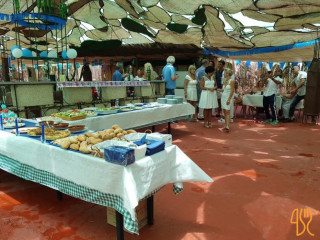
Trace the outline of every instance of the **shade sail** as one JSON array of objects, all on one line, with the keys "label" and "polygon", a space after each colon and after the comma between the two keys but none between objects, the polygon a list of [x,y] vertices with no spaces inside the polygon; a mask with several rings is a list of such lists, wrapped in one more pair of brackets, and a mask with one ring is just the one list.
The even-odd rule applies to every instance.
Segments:
[{"label": "shade sail", "polygon": [[[67,30],[72,31],[69,35],[69,42],[77,46],[86,40],[98,40],[119,39],[124,44],[158,43],[191,44],[211,50],[220,50],[232,52],[269,47],[276,47],[311,41],[317,39],[316,31],[320,26],[320,0],[314,0],[223,0],[139,0],[81,0],[79,1],[67,1],[69,12]],[[310,60],[312,56],[311,46],[306,46],[305,51],[301,54],[301,48],[295,48],[275,53],[260,53],[253,58],[277,58],[293,60]],[[12,38],[12,23],[2,16],[13,13],[13,4],[10,0],[1,2],[0,15],[0,25],[1,33],[8,33]],[[20,0],[20,11],[31,11],[37,8],[31,1]],[[252,54],[247,54],[242,58],[246,58]],[[29,38],[24,33],[24,37]],[[25,44],[26,39],[22,39]]]}]

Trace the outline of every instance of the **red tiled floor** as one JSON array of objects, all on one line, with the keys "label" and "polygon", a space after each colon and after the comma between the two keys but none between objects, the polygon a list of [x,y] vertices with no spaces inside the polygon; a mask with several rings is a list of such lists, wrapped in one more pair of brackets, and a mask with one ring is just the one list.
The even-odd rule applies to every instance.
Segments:
[{"label": "red tiled floor", "polygon": [[[201,123],[180,122],[172,125],[174,142],[210,176],[214,179],[215,183],[184,183],[185,190],[176,197],[172,192],[172,187],[168,186],[155,195],[155,217],[154,226],[142,228],[139,236],[125,233],[125,239],[134,240],[161,240],[165,239],[172,240],[258,240],[262,239],[271,240],[320,239],[320,126],[304,125],[297,123],[290,123],[273,126],[246,120],[235,119],[229,134],[223,133],[218,130],[221,125],[215,121],[212,129],[205,129]],[[57,200],[55,191],[35,183],[23,180],[0,170],[0,240],[89,240],[116,239],[115,228],[106,224],[106,208],[65,196],[62,202]],[[300,237],[296,237],[296,226],[290,223],[291,213],[296,208],[311,208],[313,216],[308,228],[315,236],[311,237],[306,230]],[[300,225],[298,230],[303,232],[303,225]],[[156,129],[160,131],[163,126]]]}]

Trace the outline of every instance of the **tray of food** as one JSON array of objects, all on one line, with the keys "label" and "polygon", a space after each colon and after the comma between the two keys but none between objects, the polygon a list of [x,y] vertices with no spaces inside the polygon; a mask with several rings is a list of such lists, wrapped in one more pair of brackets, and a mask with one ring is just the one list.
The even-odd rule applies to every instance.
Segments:
[{"label": "tray of food", "polygon": [[98,115],[97,113],[92,110],[85,110],[81,111],[84,112],[87,116],[88,117],[94,117]]},{"label": "tray of food", "polygon": [[70,132],[75,133],[83,132],[88,130],[87,126],[86,128],[85,125],[75,125],[73,126],[69,126],[68,129]]},{"label": "tray of food", "polygon": [[90,132],[83,134],[75,136],[68,137],[61,139],[56,140],[51,143],[64,149],[70,149],[75,151],[79,151],[84,153],[96,155],[98,154],[97,149],[93,146],[96,144],[109,140],[113,140],[117,141],[122,140],[127,141],[124,137],[125,135],[137,132],[134,130],[128,130],[126,131],[122,129],[117,125],[113,125],[111,129],[106,129],[102,131],[94,132]]},{"label": "tray of food", "polygon": [[114,114],[117,113],[117,109],[113,108],[97,108],[95,111],[97,114],[102,115]]},{"label": "tray of food", "polygon": [[[23,128],[19,128],[19,133],[22,134],[27,134],[27,133],[29,130],[37,128],[38,127],[21,127]],[[16,129],[12,129],[10,132],[14,134],[16,134]]]},{"label": "tray of food", "polygon": [[54,125],[54,121],[41,121],[39,122],[35,125],[41,127],[43,123],[45,127],[52,127]]},{"label": "tray of food", "polygon": [[[16,126],[15,122],[9,122],[11,123],[7,123],[3,125],[4,128],[9,129],[17,127]],[[18,127],[21,128],[19,127],[23,127],[27,124],[23,123],[18,123]]]},{"label": "tray of food", "polygon": [[[71,133],[68,131],[60,130],[56,130],[52,128],[45,128],[45,136],[46,140],[54,140],[67,137],[70,136]],[[35,128],[27,131],[27,134],[32,137],[41,137],[42,133],[42,132],[41,128]]]},{"label": "tray of food", "polygon": [[58,130],[64,129],[68,128],[69,124],[70,123],[57,123],[59,124],[54,124],[53,127]]},{"label": "tray of food", "polygon": [[54,116],[57,117],[58,117],[64,120],[68,121],[72,121],[84,119],[87,117],[86,113],[78,111],[76,112],[63,112],[55,113]]}]

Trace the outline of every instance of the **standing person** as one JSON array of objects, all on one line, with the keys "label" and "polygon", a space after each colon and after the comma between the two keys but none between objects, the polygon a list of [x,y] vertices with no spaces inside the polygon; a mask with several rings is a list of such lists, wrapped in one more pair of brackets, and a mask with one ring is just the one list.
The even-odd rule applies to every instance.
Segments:
[{"label": "standing person", "polygon": [[80,76],[79,80],[80,82],[83,76],[84,81],[92,81],[92,74],[89,64],[89,62],[85,62],[84,66],[82,67]]},{"label": "standing person", "polygon": [[214,73],[214,67],[210,66],[209,66],[205,68],[206,75],[202,77],[202,79],[200,83],[200,86],[202,90],[199,103],[199,108],[205,109],[204,110],[204,127],[208,128],[212,128],[212,109],[218,107],[217,96],[216,89],[217,91],[217,84],[213,77]]},{"label": "standing person", "polygon": [[134,81],[133,69],[132,65],[128,65],[127,70],[127,75],[124,80],[127,81]]},{"label": "standing person", "polygon": [[221,99],[221,108],[223,109],[225,118],[225,125],[222,130],[226,132],[229,132],[230,116],[231,103],[233,102],[234,88],[234,84],[235,80],[232,79],[233,72],[231,69],[227,68],[225,69],[224,70],[224,76],[225,80],[223,84],[222,89],[220,89],[220,92],[222,92]]},{"label": "standing person", "polygon": [[116,68],[115,72],[114,72],[112,77],[112,81],[124,81],[124,77],[127,77],[127,74],[124,74],[123,76],[123,63],[119,62],[116,63]]},{"label": "standing person", "polygon": [[295,77],[294,81],[295,83],[296,88],[290,92],[293,94],[296,94],[290,106],[289,113],[289,121],[293,121],[295,120],[294,115],[295,108],[298,103],[303,99],[304,99],[306,93],[306,89],[307,73],[300,70],[299,66],[295,66],[294,65],[293,70]]},{"label": "standing person", "polygon": [[[188,69],[188,73],[185,78],[184,89],[185,96],[186,100],[196,108],[197,99],[197,86],[198,82],[195,76],[196,67],[194,65],[190,65]],[[198,121],[195,114],[194,114],[192,119],[191,120],[191,121],[196,122]]]},{"label": "standing person", "polygon": [[[208,68],[209,63],[208,59],[202,59],[201,63],[202,65],[196,71],[196,78],[198,82],[197,89],[197,96],[199,100],[201,95],[201,90],[200,83],[202,79],[202,77],[206,75],[206,74],[205,70],[207,66]],[[204,120],[204,109],[199,106],[198,120]]]},{"label": "standing person", "polygon": [[179,76],[177,75],[173,66],[174,62],[175,64],[175,59],[173,56],[169,56],[167,59],[167,64],[163,69],[162,73],[163,77],[163,79],[166,83],[166,87],[165,94],[168,95],[175,95],[176,81],[177,80]]},{"label": "standing person", "polygon": [[[267,87],[263,93],[263,105],[266,117],[266,119],[262,122],[267,123],[271,123],[272,125],[276,125],[279,123],[277,117],[275,102],[276,98],[276,94],[278,91],[278,87],[283,81],[284,80],[280,77],[282,74],[282,72],[279,68],[272,76],[271,71],[268,72],[267,85]],[[271,118],[269,110],[270,107],[272,114],[272,118]]]},{"label": "standing person", "polygon": [[[219,60],[216,72],[215,71],[215,76],[217,83],[217,88],[221,90],[223,86],[223,81],[224,75],[223,75],[225,63],[225,61],[221,60]],[[219,91],[218,96],[218,102],[219,106],[217,112],[216,117],[220,117],[221,113],[221,95]],[[223,120],[219,120],[222,121],[223,123]]]},{"label": "standing person", "polygon": [[144,80],[144,75],[143,70],[139,68],[137,71],[137,76],[135,77],[135,81],[144,81],[145,79]]}]

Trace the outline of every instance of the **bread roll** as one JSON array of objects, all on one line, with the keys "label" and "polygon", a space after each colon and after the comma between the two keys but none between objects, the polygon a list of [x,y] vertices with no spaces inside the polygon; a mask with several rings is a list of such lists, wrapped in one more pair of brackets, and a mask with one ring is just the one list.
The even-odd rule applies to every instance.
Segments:
[{"label": "bread roll", "polygon": [[78,151],[80,147],[81,146],[77,143],[72,143],[70,146],[71,149],[76,150]]}]

